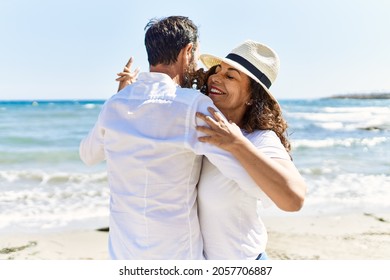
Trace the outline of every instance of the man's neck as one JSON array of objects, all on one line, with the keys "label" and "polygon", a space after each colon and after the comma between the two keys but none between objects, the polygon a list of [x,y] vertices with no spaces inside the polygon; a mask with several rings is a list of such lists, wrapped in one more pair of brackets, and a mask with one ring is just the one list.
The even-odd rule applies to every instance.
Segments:
[{"label": "man's neck", "polygon": [[181,79],[180,72],[177,65],[175,64],[171,65],[157,64],[159,65],[151,66],[150,65],[149,71],[151,72],[155,72],[162,73],[166,74],[171,77],[174,82],[179,85],[181,85]]}]

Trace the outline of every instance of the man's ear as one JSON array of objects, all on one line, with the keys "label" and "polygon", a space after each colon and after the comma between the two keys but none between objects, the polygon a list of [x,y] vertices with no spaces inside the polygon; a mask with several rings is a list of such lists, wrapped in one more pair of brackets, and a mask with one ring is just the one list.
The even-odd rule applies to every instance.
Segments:
[{"label": "man's ear", "polygon": [[178,62],[180,62],[181,66],[185,68],[181,69],[184,71],[192,61],[193,59],[193,43],[190,43],[188,44],[180,50],[180,52],[178,56]]},{"label": "man's ear", "polygon": [[188,43],[184,48],[184,52],[187,62],[190,62],[192,58],[193,48],[193,43]]}]

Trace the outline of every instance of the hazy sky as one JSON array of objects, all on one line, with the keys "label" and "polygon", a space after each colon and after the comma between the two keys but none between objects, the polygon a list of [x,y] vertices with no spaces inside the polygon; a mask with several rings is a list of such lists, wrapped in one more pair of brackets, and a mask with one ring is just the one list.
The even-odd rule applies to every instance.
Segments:
[{"label": "hazy sky", "polygon": [[270,1],[250,0],[142,1],[114,0],[0,0],[0,99],[106,99],[117,91],[116,76],[131,55],[135,56],[135,66],[140,66],[142,71],[149,71],[143,43],[145,25],[151,18],[178,15],[189,16],[200,28],[201,52],[223,56],[246,39],[262,42],[270,46],[279,54],[281,61],[280,73],[271,90],[277,98],[317,98],[342,93],[390,90],[390,0],[274,0]]}]

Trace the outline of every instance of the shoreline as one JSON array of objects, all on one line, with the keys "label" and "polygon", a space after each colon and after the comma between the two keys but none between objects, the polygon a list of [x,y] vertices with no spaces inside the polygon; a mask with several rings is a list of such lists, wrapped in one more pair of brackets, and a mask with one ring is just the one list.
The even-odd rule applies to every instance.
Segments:
[{"label": "shoreline", "polygon": [[[297,212],[291,215],[279,216],[264,216],[263,220],[268,230],[269,239],[267,247],[267,253],[270,259],[275,260],[390,260],[390,214],[385,213],[375,214],[353,214],[300,216]],[[6,234],[0,233],[0,260],[108,260],[107,246],[108,238],[108,232],[97,230],[78,230],[46,233]]]}]

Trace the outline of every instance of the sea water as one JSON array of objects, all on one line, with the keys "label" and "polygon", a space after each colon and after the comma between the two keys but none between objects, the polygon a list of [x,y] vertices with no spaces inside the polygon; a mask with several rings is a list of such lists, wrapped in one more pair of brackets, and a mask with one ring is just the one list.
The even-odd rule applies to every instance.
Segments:
[{"label": "sea water", "polygon": [[[17,232],[54,231],[68,229],[90,229],[108,226],[109,192],[104,162],[92,167],[85,166],[81,161],[78,154],[79,143],[92,127],[96,120],[104,101],[100,100],[68,100],[64,101],[0,101],[0,232]],[[292,147],[293,161],[307,182],[308,191],[304,207],[299,213],[303,215],[332,214],[351,212],[368,213],[390,211],[390,100],[316,99],[311,100],[280,100],[284,115],[289,125],[288,132]],[[265,213],[282,214],[280,210],[274,209],[270,210],[264,209]]]}]

